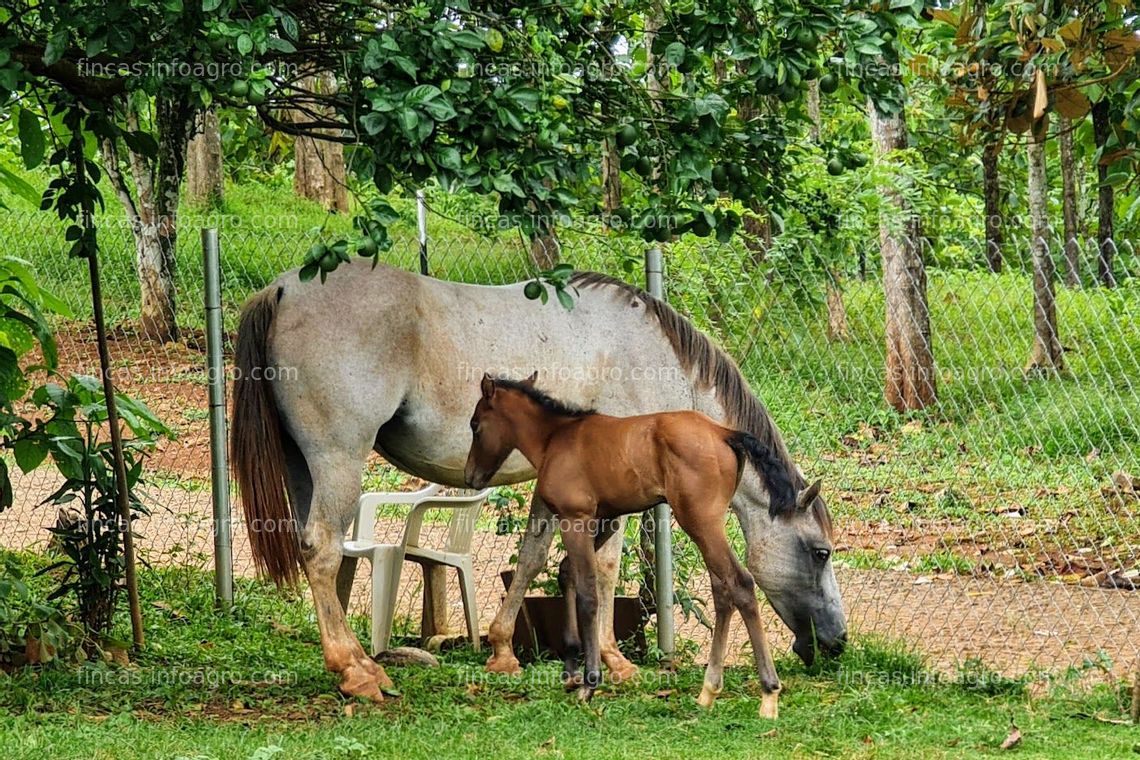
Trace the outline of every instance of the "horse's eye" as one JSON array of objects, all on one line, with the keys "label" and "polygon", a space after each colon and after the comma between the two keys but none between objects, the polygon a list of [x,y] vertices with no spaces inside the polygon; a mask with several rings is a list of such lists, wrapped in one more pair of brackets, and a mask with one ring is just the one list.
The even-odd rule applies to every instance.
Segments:
[{"label": "horse's eye", "polygon": [[471,420],[470,423],[470,427],[473,433],[476,433],[478,428],[478,424],[476,420]]},{"label": "horse's eye", "polygon": [[818,548],[812,551],[816,559],[821,564],[827,563],[831,555],[831,550],[824,548]]}]

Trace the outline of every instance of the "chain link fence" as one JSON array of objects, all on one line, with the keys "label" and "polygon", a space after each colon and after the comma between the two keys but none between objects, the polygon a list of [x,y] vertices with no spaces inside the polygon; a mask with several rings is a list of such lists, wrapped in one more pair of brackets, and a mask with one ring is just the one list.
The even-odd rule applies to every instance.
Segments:
[{"label": "chain link fence", "polygon": [[[938,402],[923,412],[899,416],[883,401],[884,299],[875,240],[837,260],[832,252],[782,238],[763,251],[738,240],[726,245],[690,236],[665,246],[667,300],[731,353],[778,423],[797,462],[810,478],[822,477],[837,531],[837,570],[853,634],[903,640],[946,669],[977,661],[1006,674],[1084,666],[1123,672],[1140,654],[1140,369],[1140,289],[1136,254],[1128,242],[1117,241],[1118,286],[1109,290],[1094,284],[1095,257],[1089,253],[1083,286],[1056,285],[1059,329],[1067,370],[1058,377],[1032,377],[1022,372],[1033,342],[1033,295],[1028,243],[1006,242],[1004,272],[986,272],[983,246],[928,255],[928,303],[938,383]],[[139,522],[141,558],[149,564],[210,568],[212,541],[201,253],[196,224],[183,219],[176,282],[181,340],[161,345],[142,339],[131,328],[139,297],[129,229],[104,226],[100,234],[118,388],[146,401],[179,435],[161,445],[149,461],[147,493],[153,514]],[[85,267],[67,258],[60,224],[45,215],[10,216],[1,225],[42,278],[75,312],[57,323],[62,369],[96,374],[97,364]],[[435,200],[428,225],[430,275],[470,283],[499,284],[534,276],[533,251],[512,231],[475,232],[457,200]],[[231,340],[241,302],[281,272],[296,266],[320,234],[286,218],[244,226],[220,217],[223,299],[227,337]],[[505,498],[484,510],[473,546],[481,624],[485,631],[504,591],[499,572],[510,568],[526,510]],[[599,229],[560,229],[552,258],[642,283],[644,242]],[[0,517],[0,546],[44,550],[55,514],[37,504],[55,488],[49,468],[16,479],[16,507]],[[678,632],[705,650],[710,634],[697,615],[711,595],[696,552],[675,530],[678,571]],[[403,201],[387,263],[413,270],[420,268],[413,204]],[[402,584],[396,635],[418,630],[422,579],[409,564]],[[411,490],[417,483],[374,458],[364,474],[367,490]],[[243,529],[234,527],[235,572],[253,573]],[[384,513],[376,536],[396,542],[404,525],[399,513]],[[360,568],[352,612],[367,613],[366,567]],[[770,610],[767,624],[778,652],[791,642]],[[463,630],[458,588],[450,586],[451,628]],[[739,656],[748,642],[737,624],[730,650]],[[623,576],[624,592],[638,594],[636,569]],[[445,531],[429,519],[428,537]]]}]

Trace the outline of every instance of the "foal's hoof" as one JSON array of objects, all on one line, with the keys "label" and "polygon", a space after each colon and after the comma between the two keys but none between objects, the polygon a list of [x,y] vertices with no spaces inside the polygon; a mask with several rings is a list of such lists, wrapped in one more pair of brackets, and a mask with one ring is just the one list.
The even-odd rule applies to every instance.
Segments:
[{"label": "foal's hoof", "polygon": [[763,693],[761,704],[759,710],[759,717],[774,720],[778,718],[778,693]]},{"label": "foal's hoof", "polygon": [[563,673],[563,683],[566,691],[568,692],[582,687],[584,682],[581,672],[577,672],[573,673]]},{"label": "foal's hoof", "polygon": [[696,703],[701,707],[707,709],[712,708],[719,693],[719,690],[714,688],[707,684],[704,684]]},{"label": "foal's hoof", "polygon": [[513,654],[493,654],[487,661],[485,665],[485,671],[492,673],[499,673],[511,675],[519,675],[522,671],[519,661]]}]

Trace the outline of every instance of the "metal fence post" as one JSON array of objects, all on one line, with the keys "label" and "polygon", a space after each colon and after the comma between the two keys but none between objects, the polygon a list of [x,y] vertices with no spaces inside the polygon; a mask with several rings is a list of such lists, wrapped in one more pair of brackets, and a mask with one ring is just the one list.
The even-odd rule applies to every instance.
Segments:
[{"label": "metal fence post", "polygon": [[233,575],[228,465],[226,443],[226,381],[223,354],[223,322],[221,300],[219,238],[217,229],[202,229],[202,237],[205,292],[207,363],[208,379],[212,501],[213,509],[215,588],[216,603],[224,610],[228,610],[233,601]]},{"label": "metal fence post", "polygon": [[426,204],[423,190],[416,190],[417,219],[419,248],[419,253],[420,273],[426,276],[429,272]]},{"label": "metal fence post", "polygon": [[[674,579],[671,534],[671,510],[668,504],[659,504],[653,509],[655,567],[658,647],[667,656],[672,656],[675,651],[675,629],[673,611],[674,597],[673,593]],[[651,295],[664,300],[663,259],[661,248],[654,247],[646,250],[645,271],[647,290]]]}]

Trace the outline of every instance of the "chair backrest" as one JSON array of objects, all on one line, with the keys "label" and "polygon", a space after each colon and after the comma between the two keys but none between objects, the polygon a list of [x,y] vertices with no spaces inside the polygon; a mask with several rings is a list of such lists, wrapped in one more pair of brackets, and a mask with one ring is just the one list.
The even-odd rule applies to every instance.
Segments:
[{"label": "chair backrest", "polygon": [[474,494],[458,496],[430,497],[418,502],[415,509],[416,516],[409,519],[405,540],[408,546],[420,546],[419,537],[422,514],[431,509],[446,509],[451,512],[446,540],[443,549],[444,553],[465,554],[469,553],[479,515],[490,489],[485,489]]},{"label": "chair backrest", "polygon": [[439,484],[430,484],[424,488],[414,492],[387,493],[381,492],[367,492],[362,494],[358,501],[357,513],[353,523],[352,536],[354,540],[365,542],[373,542],[375,538],[376,513],[379,507],[393,504],[414,505],[442,490]]}]

